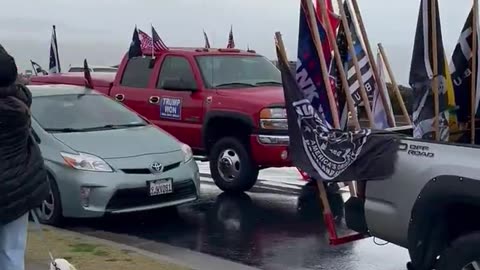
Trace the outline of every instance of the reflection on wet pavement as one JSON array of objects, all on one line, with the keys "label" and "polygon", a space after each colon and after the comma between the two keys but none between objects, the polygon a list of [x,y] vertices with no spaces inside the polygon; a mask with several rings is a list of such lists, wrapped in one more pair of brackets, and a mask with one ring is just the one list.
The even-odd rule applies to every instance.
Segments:
[{"label": "reflection on wet pavement", "polygon": [[[403,270],[408,259],[407,251],[392,245],[382,246],[375,245],[372,238],[336,247],[329,246],[326,232],[321,216],[320,204],[313,188],[306,186],[299,191],[276,192],[254,189],[249,193],[235,196],[220,192],[214,185],[202,184],[202,197],[198,202],[180,207],[176,210],[159,210],[138,214],[114,216],[99,220],[72,221],[67,224],[69,228],[95,235],[96,229],[119,234],[125,234],[156,241],[209,254],[263,269],[318,269],[377,270]],[[332,195],[330,199],[337,222],[340,227],[339,234],[347,232],[342,224],[343,210],[343,200],[341,195]]]}]

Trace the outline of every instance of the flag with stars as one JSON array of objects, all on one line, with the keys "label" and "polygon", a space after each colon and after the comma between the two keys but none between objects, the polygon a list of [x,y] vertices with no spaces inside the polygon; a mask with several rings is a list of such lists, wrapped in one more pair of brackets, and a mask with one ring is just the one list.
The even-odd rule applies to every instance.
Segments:
[{"label": "flag with stars", "polygon": [[49,67],[49,73],[61,73],[60,61],[59,59],[58,46],[56,34],[56,29],[54,24],[53,27],[51,42],[50,50]]},{"label": "flag with stars", "polygon": [[[306,1],[302,0],[300,7],[299,32],[298,43],[296,79],[305,97],[311,104],[326,120],[331,125],[333,125],[333,119],[324,81],[323,80],[321,67],[318,53],[316,49],[313,37],[313,29],[310,24],[307,16],[308,12]],[[332,59],[331,48],[330,48],[325,29],[317,16],[316,19],[320,37],[323,48],[322,49],[327,65],[331,63]]]},{"label": "flag with stars", "polygon": [[155,52],[161,52],[168,51],[169,49],[160,37],[153,26],[152,24],[151,28],[152,34],[152,41]]}]

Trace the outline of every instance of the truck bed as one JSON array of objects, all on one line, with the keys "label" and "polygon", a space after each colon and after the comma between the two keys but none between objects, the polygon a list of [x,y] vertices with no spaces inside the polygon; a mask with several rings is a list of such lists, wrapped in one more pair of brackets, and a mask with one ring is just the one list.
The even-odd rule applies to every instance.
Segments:
[{"label": "truck bed", "polygon": [[[365,208],[365,217],[368,228],[372,235],[406,248],[408,244],[408,231],[413,208],[422,191],[428,183],[447,177],[460,180],[465,179],[479,179],[480,169],[478,157],[480,157],[480,147],[473,145],[443,143],[407,138],[403,138],[399,148],[399,156],[392,176],[382,181],[375,181],[367,182]],[[455,190],[457,186],[451,187]]]}]

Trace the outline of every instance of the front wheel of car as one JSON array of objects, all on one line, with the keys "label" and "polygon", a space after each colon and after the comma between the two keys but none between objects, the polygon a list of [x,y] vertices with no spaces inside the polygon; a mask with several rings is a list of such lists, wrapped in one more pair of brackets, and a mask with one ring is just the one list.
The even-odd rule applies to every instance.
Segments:
[{"label": "front wheel of car", "polygon": [[480,232],[476,232],[466,235],[462,236],[452,242],[448,248],[444,252],[440,257],[436,269],[441,270],[475,270],[480,269]]},{"label": "front wheel of car", "polygon": [[59,225],[63,219],[61,205],[60,196],[59,192],[58,187],[54,179],[50,176],[47,177],[49,184],[49,194],[47,198],[42,202],[41,206],[34,210],[40,222],[44,224],[53,225]]},{"label": "front wheel of car", "polygon": [[257,180],[259,170],[253,161],[248,149],[248,145],[241,142],[238,138],[232,137],[226,137],[217,141],[212,147],[210,155],[210,169],[212,177],[216,185],[223,191],[233,193],[239,193],[247,191],[253,187]]}]

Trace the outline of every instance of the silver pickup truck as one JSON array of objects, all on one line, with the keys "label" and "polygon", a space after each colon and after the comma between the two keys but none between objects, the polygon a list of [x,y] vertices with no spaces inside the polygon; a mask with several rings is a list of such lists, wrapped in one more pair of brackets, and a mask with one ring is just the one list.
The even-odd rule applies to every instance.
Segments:
[{"label": "silver pickup truck", "polygon": [[432,269],[445,270],[480,269],[480,217],[476,217],[480,212],[480,147],[468,145],[439,143],[405,138],[401,140],[399,155],[394,174],[390,178],[378,181],[367,181],[362,188],[366,191],[357,198],[351,198],[346,204],[346,221],[348,227],[358,232],[371,235],[408,249],[412,260],[406,267],[416,270],[428,270]]}]

